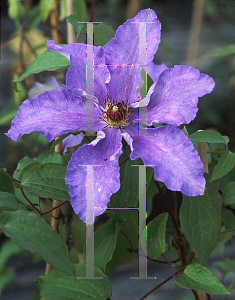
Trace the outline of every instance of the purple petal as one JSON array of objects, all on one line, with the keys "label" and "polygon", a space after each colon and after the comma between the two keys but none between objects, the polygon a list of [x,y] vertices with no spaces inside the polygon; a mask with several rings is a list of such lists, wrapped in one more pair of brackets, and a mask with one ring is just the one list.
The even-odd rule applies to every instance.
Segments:
[{"label": "purple petal", "polygon": [[[86,91],[87,81],[94,81],[94,89],[95,95],[97,94],[105,98],[107,94],[105,82],[106,84],[110,79],[110,74],[106,65],[105,64],[105,60],[104,51],[102,47],[97,47],[84,44],[80,43],[74,43],[63,46],[58,45],[52,40],[47,42],[47,50],[54,50],[61,54],[70,59],[71,65],[68,70],[66,77],[66,85],[70,88],[74,90],[80,91],[81,90]],[[93,47],[94,71],[94,79],[93,76],[93,72],[88,72],[87,76],[86,78],[87,66],[87,47]]]},{"label": "purple petal", "polygon": [[28,93],[28,94],[31,100],[32,99],[38,97],[40,94],[45,92],[48,91],[56,89],[63,89],[67,88],[66,85],[65,85],[61,83],[53,76],[52,76],[48,78],[45,83],[35,82],[34,83],[32,87],[30,89]]},{"label": "purple petal", "polygon": [[151,125],[154,123],[166,123],[174,125],[187,124],[194,119],[198,110],[197,105],[198,101],[198,97],[201,97],[213,90],[215,84],[212,78],[207,75],[202,73],[190,66],[183,65],[181,66],[175,66],[164,71],[160,75],[154,91],[151,96],[147,112],[147,125]]},{"label": "purple petal", "polygon": [[[38,131],[47,138],[49,142],[63,134],[72,131],[86,130],[86,122],[92,122],[86,116],[86,104],[70,90],[66,89],[57,89],[39,95],[37,98],[25,100],[19,109],[15,118],[13,119],[11,128],[6,135],[16,141],[24,134],[28,134],[34,131]],[[98,123],[100,109],[95,106],[94,109],[95,112],[94,117],[94,127],[97,132],[102,127],[100,123]]]},{"label": "purple petal", "polygon": [[138,136],[138,127],[136,125],[127,127],[126,130],[130,136],[126,139],[132,149],[132,153],[130,157],[133,160],[140,158],[142,159],[145,165],[153,166],[155,171],[155,178],[165,184],[169,190],[179,191],[188,196],[204,195],[205,185],[205,180],[203,176],[204,171],[202,163],[192,143],[183,132],[176,127],[168,125],[156,128],[151,128],[147,130],[148,135],[144,136]]},{"label": "purple petal", "polygon": [[153,61],[151,62],[147,65],[147,72],[152,79],[155,83],[158,79],[160,75],[164,70],[168,69],[167,65],[163,63],[164,64],[159,65],[155,65]]},{"label": "purple petal", "polygon": [[67,137],[63,140],[63,153],[67,152],[67,148],[70,147],[72,147],[78,145],[82,142],[84,135],[81,131],[81,133],[77,135],[74,135],[72,134]]},{"label": "purple petal", "polygon": [[71,197],[71,203],[76,214],[86,223],[87,202],[86,201],[86,177],[87,171],[85,166],[89,165],[93,165],[94,195],[94,207],[93,211],[95,216],[101,215],[105,210],[112,194],[117,192],[119,190],[120,186],[118,158],[122,152],[122,148],[121,135],[119,129],[108,128],[101,132],[101,136],[89,144],[84,145],[74,153],[71,160],[68,165],[68,170],[65,178],[66,182],[69,186],[69,193]]},{"label": "purple petal", "polygon": [[[111,96],[117,100],[119,98],[125,101],[127,100],[134,102],[138,100],[139,78],[139,69],[144,66],[140,65],[139,54],[139,22],[146,22],[146,48],[147,60],[147,65],[152,60],[160,42],[160,33],[161,25],[154,11],[150,9],[146,9],[139,12],[135,18],[130,19],[118,28],[115,37],[109,41],[105,48],[106,63],[108,64],[111,75],[111,80],[107,87]],[[140,39],[145,44],[145,39]]]}]

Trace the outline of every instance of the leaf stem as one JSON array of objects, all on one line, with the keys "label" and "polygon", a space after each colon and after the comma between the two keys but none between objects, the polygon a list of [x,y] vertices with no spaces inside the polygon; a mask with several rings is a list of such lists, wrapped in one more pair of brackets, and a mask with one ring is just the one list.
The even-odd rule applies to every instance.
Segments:
[{"label": "leaf stem", "polygon": [[128,160],[131,158],[129,157],[125,158],[122,162],[119,163],[119,167],[120,166]]},{"label": "leaf stem", "polygon": [[36,207],[28,198],[24,192],[23,188],[24,187],[20,186],[21,192],[25,199],[29,202],[31,207],[34,209],[37,214],[41,215],[41,213]]},{"label": "leaf stem", "polygon": [[215,247],[218,253],[223,260],[227,260],[226,259],[222,254],[219,249],[217,245]]},{"label": "leaf stem", "polygon": [[64,204],[70,201],[66,200],[62,202],[56,206],[54,206],[50,209],[40,214],[43,215],[44,215],[58,208]]}]

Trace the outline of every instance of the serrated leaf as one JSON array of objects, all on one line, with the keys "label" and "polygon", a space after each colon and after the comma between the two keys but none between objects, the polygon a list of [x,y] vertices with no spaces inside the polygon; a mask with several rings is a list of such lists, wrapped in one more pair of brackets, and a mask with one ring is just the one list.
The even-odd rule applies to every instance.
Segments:
[{"label": "serrated leaf", "polygon": [[235,182],[231,182],[227,184],[224,189],[222,195],[224,205],[228,205],[233,204],[235,203]]},{"label": "serrated leaf", "polygon": [[202,131],[203,130],[196,132],[190,135],[189,138],[191,141],[196,142],[200,142],[217,143],[221,143],[226,144],[226,141],[221,134],[215,131],[211,130],[206,130]]},{"label": "serrated leaf", "polygon": [[[37,279],[36,282],[40,290],[41,296],[46,299],[55,300],[76,300],[80,299],[85,300],[105,300],[111,297],[112,293],[111,285],[107,278],[102,271],[95,267],[94,272],[95,277],[103,277],[103,279],[82,279],[80,280],[66,274],[53,269],[48,275],[42,276]],[[87,265],[83,264],[76,265],[76,277],[86,277],[86,266]]]},{"label": "serrated leaf", "polygon": [[34,213],[31,213],[23,211],[17,211],[9,214],[4,221],[4,233],[12,239],[18,245],[25,250],[32,252],[38,253],[45,261],[51,264],[57,269],[70,274],[74,274],[74,265],[70,262],[67,249],[63,241],[57,232],[43,219]]},{"label": "serrated leaf", "polygon": [[234,168],[235,164],[235,154],[229,151],[225,151],[221,156],[218,162],[214,168],[211,179],[211,181],[213,181],[222,177],[232,170]]},{"label": "serrated leaf", "polygon": [[26,71],[18,78],[12,81],[12,85],[16,90],[16,83],[21,81],[27,77],[32,74],[34,74],[47,70],[47,71],[51,71],[59,69],[68,67],[70,66],[70,62],[67,58],[60,54],[55,51],[46,51],[42,53],[37,55],[36,59],[34,61],[31,65],[27,67]]},{"label": "serrated leaf", "polygon": [[20,175],[20,179],[21,185],[31,192],[43,198],[52,198],[58,200],[70,200],[70,197],[68,193],[68,187],[65,183],[65,174],[67,170],[65,166],[59,164],[55,164],[51,163],[43,164],[36,162],[27,166],[21,171]]},{"label": "serrated leaf", "polygon": [[26,210],[25,206],[17,202],[17,201],[14,195],[10,193],[4,192],[0,192],[0,210],[10,211],[21,210]]},{"label": "serrated leaf", "polygon": [[[148,223],[147,230],[147,252],[148,256],[152,259],[156,259],[161,256],[161,254],[166,252],[168,248],[168,246],[165,240],[166,228],[166,226],[168,215],[166,212],[161,214]],[[142,235],[142,248],[146,250],[146,236],[145,231]]]},{"label": "serrated leaf", "polygon": [[111,39],[115,37],[115,31],[112,29],[113,28],[105,23],[102,23],[102,24],[94,26],[93,28],[94,34],[94,39],[97,44],[101,46],[103,46],[107,44]]},{"label": "serrated leaf", "polygon": [[174,275],[174,276],[175,283],[184,288],[204,291],[209,294],[218,295],[226,295],[230,294],[227,290],[211,272],[205,267],[201,265],[196,263],[197,264],[192,264],[187,266],[184,271],[184,274]]},{"label": "serrated leaf", "polygon": [[68,22],[72,24],[75,30],[76,35],[78,35],[82,32],[81,31],[85,24],[83,23],[78,23],[80,22],[78,18],[77,18],[75,14],[73,14],[66,18],[67,22]]},{"label": "serrated leaf", "polygon": [[191,249],[197,254],[201,263],[205,265],[217,242],[220,233],[221,223],[221,197],[218,191],[218,187],[216,182],[208,182],[209,178],[208,176],[207,179],[206,189],[204,195],[195,197],[183,196],[183,202],[181,206],[180,213],[180,220],[182,228],[185,234],[187,240],[190,244]]},{"label": "serrated leaf", "polygon": [[[105,272],[105,268],[107,264],[111,259],[115,248],[116,247],[117,235],[116,227],[112,224],[104,224],[95,231],[94,236],[94,265],[100,269],[104,272]],[[86,263],[86,250],[84,250],[83,255],[84,259],[84,263]]]},{"label": "serrated leaf", "polygon": [[41,0],[40,3],[40,12],[42,20],[45,21],[48,17],[50,13],[54,0]]},{"label": "serrated leaf", "polygon": [[226,261],[226,265],[234,274],[235,272],[235,259],[233,260],[232,260],[228,257],[227,256],[225,263]]},{"label": "serrated leaf", "polygon": [[202,56],[201,58],[211,58],[220,57],[235,56],[235,45],[229,45],[227,46],[218,48]]}]

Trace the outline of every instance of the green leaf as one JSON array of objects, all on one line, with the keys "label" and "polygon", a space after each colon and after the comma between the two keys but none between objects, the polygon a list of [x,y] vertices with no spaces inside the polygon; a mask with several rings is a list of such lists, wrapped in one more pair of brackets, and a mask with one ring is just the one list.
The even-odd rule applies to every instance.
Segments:
[{"label": "green leaf", "polygon": [[37,55],[36,59],[34,61],[31,65],[27,67],[26,71],[18,78],[12,81],[12,84],[15,89],[16,87],[16,83],[21,81],[27,77],[32,74],[34,74],[47,70],[47,71],[51,71],[63,68],[66,68],[70,66],[70,62],[67,58],[60,54],[55,51],[46,51],[42,53]]},{"label": "green leaf", "polygon": [[[53,269],[48,275],[42,276],[37,279],[36,282],[40,290],[40,293],[43,298],[53,300],[76,300],[80,299],[85,300],[105,300],[111,297],[112,293],[111,285],[107,278],[102,271],[95,267],[94,272],[95,277],[103,277],[103,279],[82,279],[80,280],[66,274]],[[86,264],[77,264],[76,267],[76,277],[86,277]]]},{"label": "green leaf", "polygon": [[[94,236],[94,265],[100,269],[104,272],[105,272],[105,268],[107,264],[111,259],[115,248],[116,247],[117,235],[116,227],[112,224],[104,224],[95,231]],[[84,259],[84,263],[86,263],[86,250],[84,250]]]},{"label": "green leaf", "polygon": [[0,269],[2,269],[6,263],[9,258],[13,255],[20,253],[22,251],[15,243],[15,242],[9,239],[8,239],[1,245],[0,258]]},{"label": "green leaf", "polygon": [[201,58],[209,58],[222,57],[235,56],[235,45],[229,45],[227,46],[218,48],[202,56]]},{"label": "green leaf", "polygon": [[43,21],[47,21],[46,20],[48,17],[50,13],[52,5],[54,1],[55,0],[40,0],[40,11],[41,17]]},{"label": "green leaf", "polygon": [[26,210],[26,209],[24,205],[18,203],[14,195],[10,193],[4,192],[0,192],[0,210],[12,211],[19,210]]},{"label": "green leaf", "polygon": [[227,184],[224,189],[222,195],[224,205],[228,205],[233,204],[235,203],[235,182],[231,182]]},{"label": "green leaf", "polygon": [[86,1],[84,0],[74,0],[75,5],[74,10],[74,12],[78,20],[82,21],[82,22],[86,21],[87,14],[87,10]]},{"label": "green leaf", "polygon": [[205,267],[199,264],[191,264],[186,267],[184,271],[184,274],[174,275],[174,276],[175,283],[184,288],[204,291],[209,294],[218,295],[226,295],[230,294],[227,290],[211,272]]},{"label": "green leaf", "polygon": [[63,241],[57,232],[43,219],[34,213],[30,213],[23,211],[17,211],[9,214],[4,222],[4,233],[16,242],[19,246],[25,250],[32,252],[37,253],[47,262],[53,265],[57,269],[70,274],[74,274],[74,265],[70,262],[67,249]]},{"label": "green leaf", "polygon": [[235,272],[235,259],[233,260],[231,260],[228,256],[226,259],[226,265],[234,274]]},{"label": "green leaf", "polygon": [[[226,228],[227,229],[235,229],[235,217],[234,213],[231,210],[224,208],[222,210],[222,221]],[[235,231],[233,232],[232,232],[235,236]]]},{"label": "green leaf", "polygon": [[[147,252],[148,256],[152,259],[156,259],[161,256],[161,254],[166,252],[168,248],[168,246],[165,240],[166,228],[166,226],[168,215],[166,212],[161,214],[148,223],[147,230]],[[142,243],[142,248],[145,249],[146,247],[146,233],[145,231],[143,232],[141,241]]]},{"label": "green leaf", "polygon": [[48,163],[52,163],[63,164],[63,160],[62,156],[54,151],[44,151],[46,152],[42,152],[39,156],[32,159],[26,156],[18,162],[17,168],[15,170],[13,174],[13,177],[18,180],[20,179],[20,174],[23,168],[24,168],[30,164],[37,162],[44,164]]},{"label": "green leaf", "polygon": [[205,265],[217,242],[220,233],[221,223],[221,197],[218,191],[218,187],[216,182],[208,182],[210,176],[207,176],[207,180],[206,189],[204,195],[195,197],[183,196],[183,202],[181,206],[180,213],[180,219],[182,228],[185,234],[186,238],[190,244],[191,249],[197,254],[200,262]]},{"label": "green leaf", "polygon": [[19,108],[18,106],[14,104],[9,104],[11,105],[8,105],[5,109],[1,110],[0,115],[0,124],[1,126],[6,125],[15,117],[17,112]]},{"label": "green leaf", "polygon": [[6,172],[1,169],[0,170],[0,191],[4,192],[8,192],[14,194],[14,190],[13,181],[7,174]]},{"label": "green leaf", "polygon": [[15,274],[14,270],[10,269],[6,269],[6,268],[2,270],[0,270],[0,296],[1,294],[1,293],[5,285],[10,282],[14,278]]},{"label": "green leaf", "polygon": [[116,218],[119,213],[121,222],[116,221],[117,227],[120,226],[120,231],[118,234],[116,247],[113,254],[111,261],[107,263],[106,269],[106,273],[109,277],[112,273],[118,266],[129,263],[136,257],[136,253],[131,253],[126,250],[130,248],[130,244],[127,238],[122,232],[126,234],[130,240],[134,249],[138,248],[139,241],[138,234],[138,211],[130,210],[132,211],[124,211],[120,210],[116,212]]},{"label": "green leaf", "polygon": [[221,143],[226,144],[226,141],[221,134],[215,131],[211,130],[201,130],[199,131],[194,133],[189,136],[190,140],[194,142],[200,142],[217,143]]},{"label": "green leaf", "polygon": [[213,173],[211,179],[211,181],[213,181],[224,176],[225,175],[233,169],[235,165],[235,154],[229,151],[225,151],[221,156],[218,162],[214,168]]},{"label": "green leaf", "polygon": [[108,203],[108,207],[113,208],[118,208],[125,207],[123,208],[132,207],[136,207],[138,203],[139,193],[139,167],[134,165],[140,163],[139,159],[135,161],[129,160],[122,165],[121,166],[120,177],[121,187],[118,192],[112,195],[111,198],[110,202]]},{"label": "green leaf", "polygon": [[66,21],[72,24],[75,30],[76,35],[79,35],[80,34],[82,29],[85,25],[84,23],[79,23],[79,18],[78,20],[75,14],[70,15],[66,20],[68,20]]},{"label": "green leaf", "polygon": [[1,169],[5,169],[5,165],[0,162],[0,167]]},{"label": "green leaf", "polygon": [[43,198],[50,198],[58,200],[70,200],[70,197],[68,193],[68,187],[65,183],[65,173],[67,172],[67,168],[63,165],[50,163],[43,164],[36,162],[27,166],[21,171],[20,176],[21,185],[31,192]]},{"label": "green leaf", "polygon": [[115,31],[112,29],[113,28],[105,23],[103,23],[98,25],[97,25],[93,27],[94,33],[94,39],[97,44],[101,46],[103,46],[107,44],[111,39],[115,37]]}]

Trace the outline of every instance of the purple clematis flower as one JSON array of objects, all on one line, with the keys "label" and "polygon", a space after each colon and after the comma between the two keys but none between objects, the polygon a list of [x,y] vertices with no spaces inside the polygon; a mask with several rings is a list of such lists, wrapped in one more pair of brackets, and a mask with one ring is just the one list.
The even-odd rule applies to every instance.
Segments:
[{"label": "purple clematis flower", "polygon": [[[65,179],[69,187],[69,193],[71,197],[71,203],[75,212],[85,223],[87,210],[86,193],[86,181],[87,171],[85,166],[93,164],[94,192],[94,217],[102,214],[105,210],[112,194],[117,192],[120,188],[119,169],[118,159],[122,152],[122,137],[126,140],[130,146],[132,152],[130,158],[134,160],[141,157],[145,165],[154,165],[155,178],[163,183],[171,190],[180,191],[186,195],[191,196],[203,195],[205,188],[205,180],[203,176],[203,165],[192,143],[184,133],[176,127],[183,123],[187,124],[196,117],[198,98],[212,91],[214,87],[213,79],[190,66],[183,65],[168,69],[166,65],[157,66],[152,62],[160,41],[160,33],[161,25],[154,11],[150,9],[139,11],[136,17],[127,21],[117,29],[116,36],[103,47],[94,47],[94,74],[88,75],[94,79],[94,95],[86,95],[86,44],[71,44],[64,46],[59,46],[53,41],[48,41],[48,50],[55,50],[70,59],[71,66],[68,70],[66,78],[66,86],[58,83],[55,79],[48,80],[44,90],[42,85],[33,88],[34,97],[23,102],[17,114],[7,135],[14,140],[18,140],[22,135],[34,131],[39,131],[50,141],[65,133],[87,129],[87,123],[92,122],[93,130],[98,133],[97,138],[90,143],[82,146],[74,153],[68,167]],[[140,64],[139,45],[139,22],[147,22],[146,29],[147,68]],[[143,102],[139,98],[139,91],[141,84],[139,77],[140,68],[144,68],[152,78],[154,82]],[[141,134],[139,129],[140,123],[138,110],[141,105],[146,105],[146,118],[143,122],[146,127],[161,123],[168,124],[155,128],[145,128],[145,134]],[[91,101],[94,111],[94,116],[87,116],[86,101]],[[68,140],[69,144],[73,144],[72,140]]]}]

